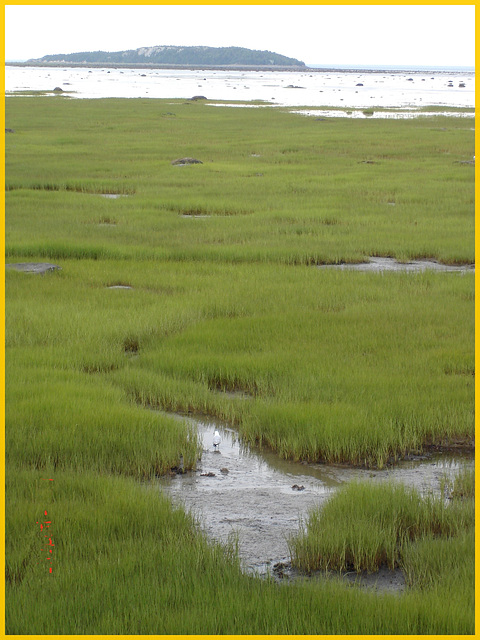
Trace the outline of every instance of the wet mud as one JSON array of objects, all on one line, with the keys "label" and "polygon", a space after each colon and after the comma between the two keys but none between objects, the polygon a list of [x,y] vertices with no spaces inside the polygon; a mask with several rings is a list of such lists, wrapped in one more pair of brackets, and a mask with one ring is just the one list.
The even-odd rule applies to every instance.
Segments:
[{"label": "wet mud", "polygon": [[[161,487],[173,500],[195,514],[202,528],[212,540],[227,542],[237,538],[240,557],[245,571],[262,576],[270,575],[278,580],[292,580],[303,576],[291,568],[288,541],[290,536],[297,534],[310,509],[326,501],[338,487],[352,480],[367,480],[373,482],[398,481],[415,488],[422,493],[434,492],[439,493],[445,478],[452,479],[463,466],[475,464],[472,452],[443,455],[430,454],[402,462],[394,467],[374,471],[346,466],[289,462],[279,458],[275,453],[242,445],[234,431],[216,422],[195,420],[202,443],[203,452],[196,470],[161,479]],[[343,579],[369,588],[400,591],[405,587],[401,572],[386,569],[372,575],[344,574]],[[213,446],[214,429],[219,429],[222,440],[217,451]],[[320,574],[313,579],[324,579]]]}]

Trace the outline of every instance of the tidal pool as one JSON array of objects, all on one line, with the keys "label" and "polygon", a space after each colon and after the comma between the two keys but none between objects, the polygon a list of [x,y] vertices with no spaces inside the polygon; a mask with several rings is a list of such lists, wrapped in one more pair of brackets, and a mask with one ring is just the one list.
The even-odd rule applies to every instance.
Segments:
[{"label": "tidal pool", "polygon": [[9,263],[5,264],[5,269],[13,269],[17,271],[21,271],[27,273],[44,274],[44,273],[61,269],[61,267],[57,265],[49,263],[34,263],[30,262],[28,263]]},{"label": "tidal pool", "polygon": [[[440,492],[444,477],[453,478],[464,465],[474,466],[473,456],[422,456],[382,470],[369,470],[339,465],[297,463],[283,460],[273,452],[243,445],[234,431],[216,421],[194,420],[202,443],[203,452],[196,471],[189,472],[160,480],[161,487],[172,499],[196,515],[203,529],[212,540],[228,542],[232,535],[237,537],[239,552],[245,571],[263,576],[285,570],[290,575],[288,537],[297,533],[310,508],[322,503],[343,483],[356,479],[378,482],[393,480],[415,487],[421,492]],[[218,451],[213,448],[213,436],[215,428],[219,430],[222,439]],[[390,572],[383,582],[401,587],[401,581]]]},{"label": "tidal pool", "polygon": [[[432,260],[415,260],[407,262],[400,262],[392,258],[384,257],[371,257],[368,262],[358,263],[346,263],[336,264],[318,265],[319,269],[330,268],[345,270],[368,271],[378,272],[385,271],[397,271],[416,272],[429,270],[447,272],[453,272],[462,273],[475,271],[475,264],[461,265],[448,265]],[[396,203],[387,203],[393,205]]]}]

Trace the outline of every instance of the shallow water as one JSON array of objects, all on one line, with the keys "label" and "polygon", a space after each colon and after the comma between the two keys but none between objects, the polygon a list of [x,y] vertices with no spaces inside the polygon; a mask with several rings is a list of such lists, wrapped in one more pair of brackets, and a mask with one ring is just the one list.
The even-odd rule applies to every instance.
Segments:
[{"label": "shallow water", "polygon": [[61,266],[49,263],[8,263],[4,265],[6,269],[13,269],[17,271],[21,271],[26,273],[30,273],[43,274],[51,271],[60,270]]},{"label": "shallow water", "polygon": [[387,111],[377,110],[372,110],[365,112],[361,110],[350,110],[346,108],[345,110],[308,109],[302,110],[291,110],[292,113],[308,116],[314,116],[321,119],[330,117],[339,118],[366,119],[413,119],[421,117],[448,116],[452,116],[467,118],[475,118],[475,112],[470,112],[434,111],[421,111],[414,109],[402,111],[392,108]]},{"label": "shallow water", "polygon": [[108,199],[118,199],[123,197],[127,197],[127,194],[113,193],[101,193],[97,194],[93,194]]},{"label": "shallow water", "polygon": [[[203,528],[211,539],[226,543],[233,534],[238,536],[239,554],[246,571],[263,575],[274,571],[276,565],[289,562],[288,536],[298,533],[301,521],[305,519],[310,508],[322,503],[341,485],[354,479],[382,482],[392,480],[402,482],[423,492],[440,492],[443,477],[453,478],[463,465],[474,465],[472,456],[440,456],[403,462],[393,468],[373,471],[346,466],[296,463],[282,460],[275,453],[241,445],[234,431],[219,423],[195,420],[203,445],[203,452],[196,471],[179,474],[172,478],[159,480],[161,487],[172,499],[197,515]],[[213,429],[219,429],[222,439],[219,450],[213,448]],[[388,575],[383,582],[402,586],[398,576]]]},{"label": "shallow water", "polygon": [[[402,272],[417,272],[429,270],[447,272],[456,272],[458,273],[475,272],[475,265],[450,265],[444,264],[431,260],[415,260],[404,263],[388,257],[371,257],[368,262],[360,263],[344,263],[338,264],[318,265],[319,269],[330,268],[345,270],[365,271],[374,272],[391,271]],[[393,205],[396,203],[387,203]]]},{"label": "shallow water", "polygon": [[130,98],[189,98],[200,95],[212,100],[267,101],[279,106],[300,106],[397,107],[420,107],[424,105],[467,107],[475,107],[475,73],[458,71],[392,72],[367,72],[355,70],[333,71],[316,71],[308,69],[302,71],[226,70],[148,69],[65,68],[45,67],[16,67],[6,65],[5,70],[5,92],[30,90],[51,91],[56,87],[61,87],[65,95],[77,98],[121,97]]}]

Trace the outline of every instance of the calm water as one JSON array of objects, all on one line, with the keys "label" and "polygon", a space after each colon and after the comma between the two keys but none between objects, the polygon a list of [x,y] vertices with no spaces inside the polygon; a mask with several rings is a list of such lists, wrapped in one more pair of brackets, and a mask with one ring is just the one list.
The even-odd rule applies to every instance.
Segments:
[{"label": "calm water", "polygon": [[380,72],[340,71],[322,72],[310,70],[300,72],[149,69],[56,68],[22,67],[5,66],[5,92],[32,90],[53,90],[56,86],[75,98],[103,98],[107,97],[130,98],[190,98],[199,94],[213,100],[267,101],[279,106],[341,107],[366,108],[376,107],[415,108],[423,106],[475,107],[475,73],[458,71],[397,72]]}]

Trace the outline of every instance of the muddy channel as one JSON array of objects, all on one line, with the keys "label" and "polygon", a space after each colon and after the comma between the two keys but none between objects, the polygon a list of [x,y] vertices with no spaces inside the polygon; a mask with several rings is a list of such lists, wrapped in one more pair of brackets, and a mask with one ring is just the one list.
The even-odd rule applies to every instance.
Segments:
[{"label": "muddy channel", "polygon": [[[161,488],[175,502],[195,514],[208,537],[226,543],[233,536],[237,538],[240,558],[245,571],[262,576],[270,575],[275,578],[292,580],[300,576],[291,568],[287,537],[297,534],[311,507],[325,502],[340,485],[355,479],[379,482],[394,480],[416,488],[422,493],[432,492],[439,493],[445,477],[451,479],[465,466],[474,466],[474,454],[456,455],[436,455],[417,457],[382,470],[369,470],[336,465],[297,463],[283,460],[273,452],[243,445],[233,430],[217,422],[194,420],[203,444],[203,451],[196,470],[160,480]],[[345,575],[344,579],[383,590],[401,591],[405,586],[401,572],[384,570],[370,576],[353,574]],[[221,440],[218,450],[213,449],[214,429],[219,429]]]}]

